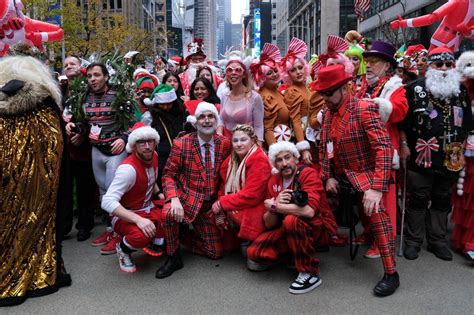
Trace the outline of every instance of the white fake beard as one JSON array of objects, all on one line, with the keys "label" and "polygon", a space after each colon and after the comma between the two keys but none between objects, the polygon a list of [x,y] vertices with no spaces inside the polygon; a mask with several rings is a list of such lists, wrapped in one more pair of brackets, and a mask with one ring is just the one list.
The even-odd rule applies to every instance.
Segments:
[{"label": "white fake beard", "polygon": [[433,95],[436,98],[444,99],[459,95],[460,91],[461,75],[456,69],[452,69],[445,71],[429,68],[426,73],[426,87]]},{"label": "white fake beard", "polygon": [[198,68],[204,64],[200,63],[191,63],[186,71],[186,74],[188,79],[189,85],[196,79],[196,76]]}]

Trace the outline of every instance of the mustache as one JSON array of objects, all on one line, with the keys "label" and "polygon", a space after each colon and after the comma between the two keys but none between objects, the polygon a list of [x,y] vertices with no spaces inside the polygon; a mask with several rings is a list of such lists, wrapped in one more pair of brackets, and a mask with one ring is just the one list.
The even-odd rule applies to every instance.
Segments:
[{"label": "mustache", "polygon": [[282,168],[281,171],[290,170],[291,170],[291,167],[290,166],[286,166]]}]

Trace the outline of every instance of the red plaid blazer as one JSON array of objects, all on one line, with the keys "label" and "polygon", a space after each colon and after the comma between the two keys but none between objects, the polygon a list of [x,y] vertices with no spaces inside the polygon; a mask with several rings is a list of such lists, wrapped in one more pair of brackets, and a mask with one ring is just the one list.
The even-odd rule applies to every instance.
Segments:
[{"label": "red plaid blazer", "polygon": [[205,188],[211,186],[212,196],[217,196],[217,192],[219,185],[219,179],[218,172],[223,162],[230,153],[231,149],[231,145],[229,140],[222,136],[214,135],[214,160],[213,179],[211,183],[207,182],[204,163],[199,146],[199,142],[196,133],[192,133],[175,139],[162,177],[163,188],[167,201],[175,197],[179,198],[184,209],[184,218],[185,222],[189,223],[193,222],[200,210],[205,197]]},{"label": "red plaid blazer", "polygon": [[393,153],[393,148],[387,131],[380,118],[377,105],[371,102],[364,100],[359,100],[351,97],[346,107],[346,111],[351,112],[342,119],[338,129],[341,135],[340,139],[337,143],[333,143],[335,152],[334,163],[328,158],[327,147],[327,143],[330,139],[330,130],[333,117],[333,113],[327,109],[324,114],[321,134],[320,149],[320,157],[322,169],[322,177],[324,181],[334,176],[334,165],[338,166],[338,171],[344,173],[352,184],[357,190],[362,192],[371,189],[382,191],[388,191],[389,180]]}]

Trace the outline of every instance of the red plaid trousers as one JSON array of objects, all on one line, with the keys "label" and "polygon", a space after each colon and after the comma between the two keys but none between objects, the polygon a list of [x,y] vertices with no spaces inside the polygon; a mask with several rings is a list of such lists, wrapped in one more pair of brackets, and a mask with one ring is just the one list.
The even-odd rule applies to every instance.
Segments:
[{"label": "red plaid trousers", "polygon": [[[205,256],[212,259],[220,259],[223,255],[223,250],[221,234],[216,225],[214,220],[211,220],[208,212],[212,205],[210,202],[204,202],[200,212],[196,217],[192,223],[194,230],[189,246],[189,248],[193,253]],[[175,221],[173,217],[168,213],[171,206],[171,203],[166,203],[163,208],[162,219],[163,217],[163,224],[162,222],[166,243],[166,250],[168,255],[174,254],[179,248],[179,223]]]},{"label": "red plaid trousers", "polygon": [[264,263],[278,260],[279,256],[285,254],[290,253],[293,255],[296,267],[299,272],[305,272],[317,275],[319,274],[319,259],[316,258],[316,252],[314,246],[315,242],[319,237],[322,231],[323,226],[314,226],[297,216],[291,215],[286,215],[280,228],[268,231],[258,236],[256,240],[252,242],[247,251],[247,255],[249,259],[258,262]]}]

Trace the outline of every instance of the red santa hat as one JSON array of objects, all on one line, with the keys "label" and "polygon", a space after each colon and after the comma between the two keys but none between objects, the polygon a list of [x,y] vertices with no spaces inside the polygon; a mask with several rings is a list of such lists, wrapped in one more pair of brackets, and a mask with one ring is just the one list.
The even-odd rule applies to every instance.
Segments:
[{"label": "red santa hat", "polygon": [[187,122],[192,123],[190,124],[195,125],[200,115],[206,111],[211,111],[217,120],[219,120],[219,115],[217,109],[215,105],[207,102],[200,102],[197,107],[195,111],[194,115],[191,115],[187,116]]},{"label": "red santa hat", "polygon": [[294,155],[298,160],[300,156],[300,154],[295,144],[291,142],[285,141],[281,141],[273,144],[269,147],[268,155],[269,159],[273,166],[275,166],[275,164],[276,156],[282,152],[287,151]]},{"label": "red santa hat", "polygon": [[142,122],[138,122],[134,124],[131,130],[126,147],[127,153],[131,153],[134,151],[137,140],[155,140],[157,146],[160,140],[160,137],[158,133],[153,127],[147,126]]}]

